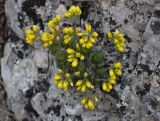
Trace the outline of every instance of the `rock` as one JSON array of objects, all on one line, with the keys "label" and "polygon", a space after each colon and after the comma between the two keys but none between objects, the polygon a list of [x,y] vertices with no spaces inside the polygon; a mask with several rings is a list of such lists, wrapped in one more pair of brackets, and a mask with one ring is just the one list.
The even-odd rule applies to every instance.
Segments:
[{"label": "rock", "polygon": [[[58,0],[53,1],[47,0],[36,0],[32,1],[26,0],[19,0],[15,1],[11,0],[6,0],[6,13],[10,28],[12,29],[11,36],[8,43],[5,46],[4,55],[1,61],[1,69],[4,85],[7,95],[7,105],[14,113],[18,121],[23,121],[27,120],[32,121],[61,121],[103,121],[107,120],[112,121],[135,121],[138,119],[143,120],[147,120],[146,117],[150,117],[150,120],[160,120],[159,108],[160,102],[159,96],[160,92],[159,86],[160,72],[160,49],[159,51],[160,43],[159,44],[160,37],[159,28],[158,28],[160,19],[159,14],[159,0],[148,1],[144,0],[99,0],[98,3],[87,2],[83,2],[81,6],[83,10],[81,18],[81,23],[89,23],[93,26],[93,30],[98,31],[101,41],[99,41],[100,48],[104,49],[104,52],[106,56],[108,65],[112,65],[113,61],[123,61],[123,76],[117,80],[117,83],[114,88],[110,93],[103,93],[100,89],[96,89],[94,93],[100,98],[94,111],[85,110],[79,102],[83,96],[72,89],[65,93],[61,90],[57,88],[53,82],[52,77],[57,70],[56,62],[53,56],[49,54],[47,49],[37,48],[32,48],[23,41],[24,37],[24,30],[33,23],[38,24],[41,28],[41,30],[45,29],[45,24],[52,16],[52,14],[57,13],[62,15],[66,11],[65,4],[59,4]],[[120,54],[115,51],[113,46],[109,45],[104,36],[108,31],[113,31],[118,28],[123,34],[124,32],[127,43],[125,53],[117,57],[115,55]],[[66,5],[70,3],[66,0]],[[154,21],[156,24],[152,24]]]}]

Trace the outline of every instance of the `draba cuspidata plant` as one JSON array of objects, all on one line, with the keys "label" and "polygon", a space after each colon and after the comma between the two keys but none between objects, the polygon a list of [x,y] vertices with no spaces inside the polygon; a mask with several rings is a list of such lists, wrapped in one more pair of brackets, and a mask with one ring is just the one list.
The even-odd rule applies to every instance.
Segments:
[{"label": "draba cuspidata plant", "polygon": [[[69,10],[63,15],[65,16],[55,15],[48,23],[47,31],[41,31],[37,25],[33,25],[29,30],[28,28],[25,32],[26,38],[26,42],[31,45],[33,45],[35,41],[40,41],[43,45],[43,47],[48,47],[53,54],[56,58],[58,68],[58,72],[53,75],[54,84],[60,89],[67,91],[71,88],[75,89],[84,95],[81,100],[82,105],[87,109],[94,110],[95,106],[98,101],[98,96],[92,93],[94,89],[95,90],[101,86],[102,90],[109,93],[113,88],[117,81],[117,80],[122,74],[121,67],[122,69],[122,62],[114,62],[110,69],[106,69],[106,68],[101,66],[103,62],[105,62],[104,54],[103,51],[105,50],[100,50],[96,48],[96,44],[98,40],[98,33],[93,30],[92,26],[88,24],[79,26],[76,25],[78,18],[80,21],[80,17],[82,12],[79,6],[71,6]],[[113,32],[108,32],[106,35],[106,39],[112,41],[115,46],[115,49],[119,52],[125,52],[125,41],[124,35],[117,30]],[[69,20],[73,22],[69,25],[63,26],[64,21],[65,22]]]}]

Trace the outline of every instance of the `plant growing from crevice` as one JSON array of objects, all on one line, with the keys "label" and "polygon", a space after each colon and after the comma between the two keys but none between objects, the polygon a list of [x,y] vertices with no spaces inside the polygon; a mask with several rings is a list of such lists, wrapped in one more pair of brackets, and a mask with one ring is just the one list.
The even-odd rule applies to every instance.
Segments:
[{"label": "plant growing from crevice", "polygon": [[[91,28],[93,27],[89,24],[78,26],[76,21],[79,20],[82,12],[79,6],[71,6],[67,13],[64,14],[64,16],[56,15],[48,22],[48,30],[42,32],[37,25],[33,25],[32,28],[25,30],[26,36],[26,42],[31,45],[33,45],[35,41],[40,41],[44,47],[48,47],[51,52],[56,58],[58,68],[58,72],[53,75],[53,79],[56,86],[60,89],[67,91],[71,88],[73,88],[77,91],[83,94],[85,96],[81,100],[82,105],[87,109],[91,109],[91,110],[95,109],[95,105],[98,100],[98,96],[93,94],[93,90],[95,90],[101,86],[102,90],[108,93],[112,90],[117,81],[118,77],[122,75],[122,71],[121,70],[122,66],[122,62],[116,62],[108,69],[103,66],[105,61],[104,54],[104,50],[96,49],[96,44],[98,41],[98,33]],[[106,39],[112,41],[115,46],[115,49],[121,52],[125,52],[125,40],[124,35],[117,30],[114,32],[108,32],[106,35]],[[64,21],[65,22],[69,20],[73,23],[69,26],[63,26]]]}]

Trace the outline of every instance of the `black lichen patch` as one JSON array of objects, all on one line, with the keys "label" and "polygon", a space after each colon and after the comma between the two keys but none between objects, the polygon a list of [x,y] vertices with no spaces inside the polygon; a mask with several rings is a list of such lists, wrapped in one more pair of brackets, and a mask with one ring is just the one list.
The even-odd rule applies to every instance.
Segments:
[{"label": "black lichen patch", "polygon": [[160,32],[160,21],[152,21],[150,24],[150,28],[151,28],[154,34],[159,34]]},{"label": "black lichen patch", "polygon": [[40,67],[37,68],[37,69],[39,73],[44,74],[42,73],[47,73],[48,70]]},{"label": "black lichen patch", "polygon": [[74,119],[74,121],[82,121],[82,116],[80,115],[76,115]]},{"label": "black lichen patch", "polygon": [[9,36],[9,37],[11,41],[12,42],[16,42],[20,40],[20,39],[15,32],[11,30],[11,32]]},{"label": "black lichen patch", "polygon": [[34,88],[27,90],[25,93],[25,97],[28,98],[32,98],[34,94],[33,89]]},{"label": "black lichen patch", "polygon": [[47,92],[48,91],[50,86],[49,82],[48,82],[45,80],[44,80],[40,82],[37,82],[35,89],[35,93],[41,92],[42,91]]},{"label": "black lichen patch", "polygon": [[128,19],[125,19],[124,22],[124,24],[128,24]]},{"label": "black lichen patch", "polygon": [[113,89],[109,94],[114,98],[117,99],[117,102],[120,98],[117,92]]},{"label": "black lichen patch", "polygon": [[144,64],[139,64],[138,66],[138,70],[142,70],[143,72],[147,72],[148,74],[148,76],[152,74],[153,72],[153,70],[150,70],[149,66]]},{"label": "black lichen patch", "polygon": [[18,21],[20,22],[20,26],[18,26],[22,29],[24,25],[23,26],[24,20],[24,15],[22,13],[18,13]]},{"label": "black lichen patch", "polygon": [[88,18],[89,10],[90,6],[91,8],[91,3],[93,3],[88,1],[85,1],[81,2],[82,7],[81,8],[82,12],[81,19],[86,20]]},{"label": "black lichen patch", "polygon": [[31,102],[30,100],[28,104],[25,104],[27,105],[23,108],[31,115],[29,116],[33,116],[33,115],[37,117],[39,117],[39,115],[34,109],[31,104]]},{"label": "black lichen patch", "polygon": [[55,115],[59,117],[60,115],[61,110],[61,106],[59,105],[55,106],[52,106],[48,108],[45,112],[47,114],[48,114],[52,111],[53,111]]},{"label": "black lichen patch", "polygon": [[154,16],[158,18],[160,18],[160,10],[155,10],[154,12]]},{"label": "black lichen patch", "polygon": [[19,50],[17,53],[17,56],[21,59],[25,58],[24,57],[24,56],[23,52]]},{"label": "black lichen patch", "polygon": [[151,99],[150,104],[151,102],[151,105],[154,110],[157,109],[158,105],[158,102],[155,100]]},{"label": "black lichen patch", "polygon": [[136,94],[142,97],[143,96],[147,94],[150,90],[151,84],[144,84],[144,88],[142,89],[141,90],[138,86],[137,88],[138,92],[137,90]]},{"label": "black lichen patch", "polygon": [[46,0],[31,0],[33,1],[29,0],[26,0],[23,4],[22,9],[25,13],[26,11],[27,16],[33,20],[33,24],[39,24],[41,29],[44,30],[44,27],[43,22],[39,14],[38,16],[34,7],[33,9],[34,6],[40,7],[41,6],[45,6]]},{"label": "black lichen patch", "polygon": [[65,116],[63,115],[61,118],[63,119],[60,121],[64,121],[65,120]]},{"label": "black lichen patch", "polygon": [[109,24],[115,26],[116,26],[116,21],[112,19],[114,18],[110,17],[109,20]]},{"label": "black lichen patch", "polygon": [[124,35],[124,38],[127,40],[125,41],[129,43],[132,42],[132,39],[127,35]]},{"label": "black lichen patch", "polygon": [[30,121],[26,118],[25,118],[23,119],[21,120],[23,121]]},{"label": "black lichen patch", "polygon": [[119,110],[120,114],[123,114],[124,115],[126,110],[126,106],[120,106]]}]

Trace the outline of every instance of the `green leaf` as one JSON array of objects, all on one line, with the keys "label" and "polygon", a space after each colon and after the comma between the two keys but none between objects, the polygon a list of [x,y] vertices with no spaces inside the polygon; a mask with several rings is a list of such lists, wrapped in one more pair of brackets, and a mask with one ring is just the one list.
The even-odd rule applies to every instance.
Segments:
[{"label": "green leaf", "polygon": [[92,60],[97,63],[101,63],[103,61],[104,57],[102,52],[95,52],[92,57]]},{"label": "green leaf", "polygon": [[91,49],[82,48],[81,53],[86,56],[90,55],[92,51],[91,50]]},{"label": "green leaf", "polygon": [[100,75],[99,76],[106,74],[106,70],[104,69],[96,69],[95,71],[96,75]]}]

